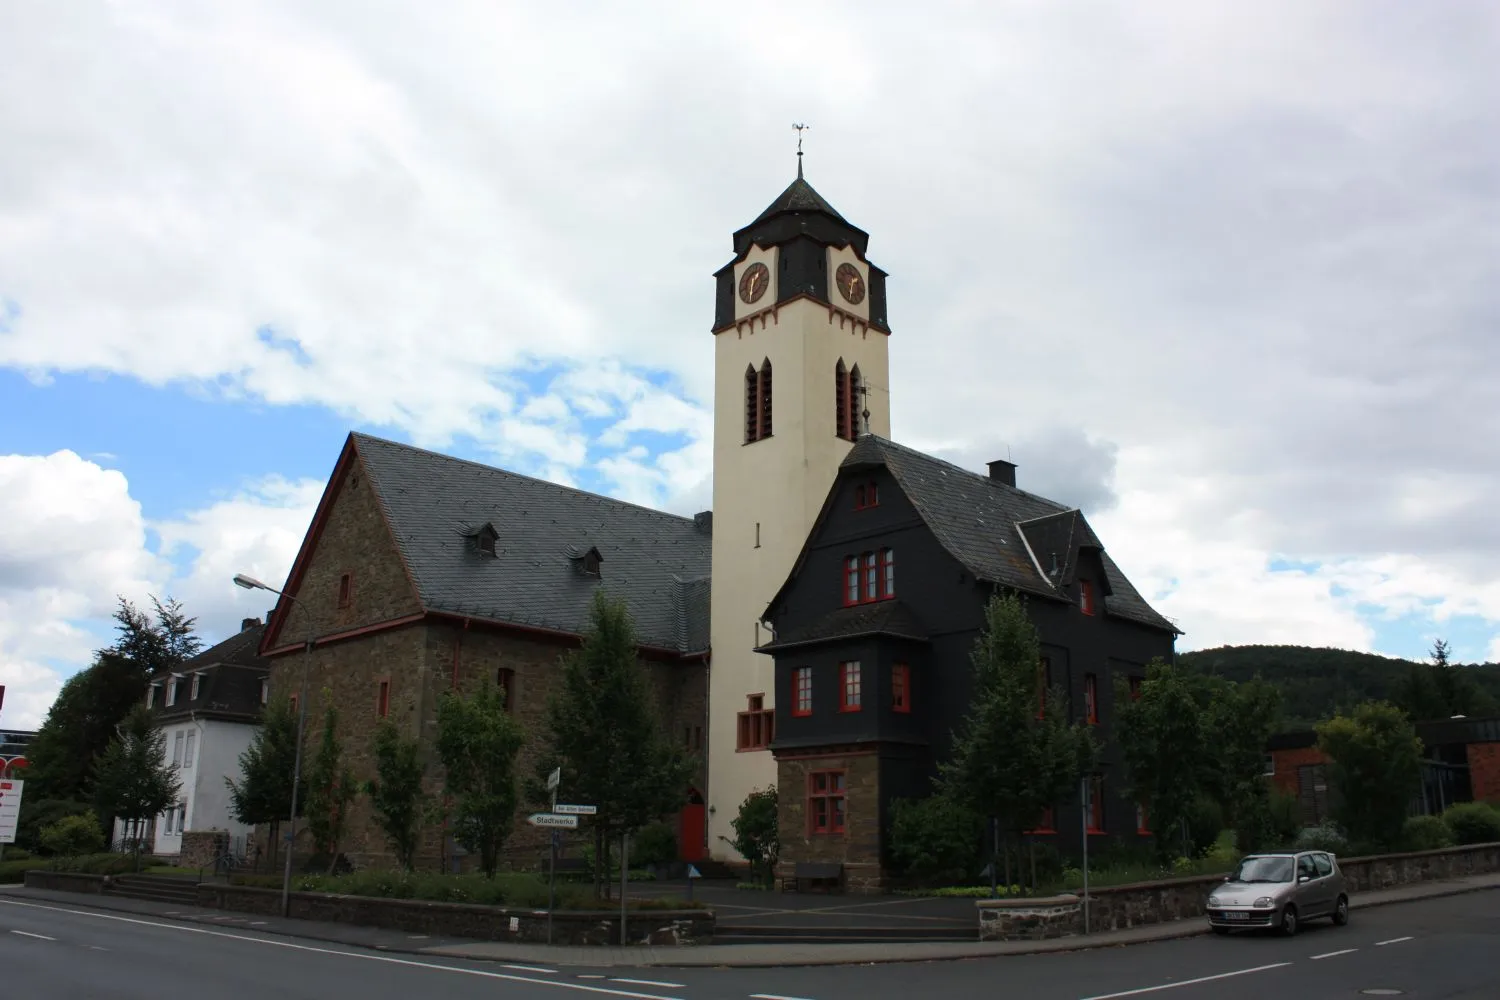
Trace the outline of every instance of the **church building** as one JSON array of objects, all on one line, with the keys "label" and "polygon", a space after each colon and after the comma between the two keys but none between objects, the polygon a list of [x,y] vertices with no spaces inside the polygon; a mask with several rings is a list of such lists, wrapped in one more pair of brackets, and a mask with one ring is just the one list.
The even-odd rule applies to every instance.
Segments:
[{"label": "church building", "polygon": [[[1018,490],[1009,464],[994,462],[986,478],[891,443],[886,274],[867,258],[868,239],[808,184],[799,165],[797,177],[754,221],[733,235],[733,258],[715,274],[713,511],[682,517],[358,433],[349,436],[334,470],[259,649],[272,660],[272,694],[298,697],[306,669],[310,739],[315,741],[325,705],[337,706],[347,759],[360,780],[373,775],[373,730],[389,718],[430,748],[440,694],[495,680],[530,731],[538,733],[563,653],[578,647],[596,589],[626,600],[663,725],[701,764],[676,823],[682,860],[737,862],[731,823],[749,792],[778,788],[784,861],[837,863],[849,888],[877,889],[886,882],[883,831],[891,800],[924,794],[969,696],[968,657],[988,593],[1006,587],[1030,595],[1051,676],[1107,731],[1112,675],[1140,676],[1151,656],[1170,656],[1176,629],[1147,605],[1109,558],[1080,512]],[[365,799],[350,814],[347,852],[363,865],[390,859]],[[1144,830],[1105,770],[1093,798],[1101,832]],[[443,828],[427,830],[418,863],[463,868],[462,852]],[[521,823],[507,847],[515,863],[540,859],[544,836]],[[1056,822],[1062,830],[1070,807],[1060,802]]]}]

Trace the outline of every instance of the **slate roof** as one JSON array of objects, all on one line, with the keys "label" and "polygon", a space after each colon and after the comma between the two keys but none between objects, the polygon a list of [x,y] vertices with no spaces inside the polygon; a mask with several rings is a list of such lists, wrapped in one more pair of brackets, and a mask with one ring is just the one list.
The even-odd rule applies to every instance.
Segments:
[{"label": "slate roof", "polygon": [[[1103,598],[1105,613],[1174,632],[1181,631],[1145,601],[1106,552],[1081,512],[874,435],[864,435],[856,443],[842,463],[843,467],[882,466],[888,470],[943,547],[978,579],[1029,593],[1070,600],[1058,587],[1071,581],[1078,546],[1099,548],[1106,575]],[[1056,583],[1048,577],[1052,551],[1059,555],[1059,577]]]},{"label": "slate roof", "polygon": [[773,641],[758,648],[758,652],[770,652],[819,643],[871,635],[886,635],[926,642],[929,636],[928,630],[908,606],[897,599],[836,609],[809,624],[776,637]]},{"label": "slate roof", "polygon": [[800,174],[761,214],[750,226],[756,225],[784,212],[793,211],[815,211],[824,213],[842,222],[848,223]]},{"label": "slate roof", "polygon": [[[689,519],[469,461],[362,434],[352,434],[352,440],[382,506],[425,609],[574,634],[585,633],[594,592],[601,588],[625,601],[641,645],[689,654],[706,652],[709,644],[709,586],[711,535]],[[470,537],[488,522],[497,532],[493,556],[481,553]],[[592,548],[599,553],[600,576],[590,576],[581,571],[582,556]]]},{"label": "slate roof", "polygon": [[270,669],[270,659],[258,655],[258,647],[265,629],[265,625],[257,624],[245,629],[207,649],[179,665],[176,672],[190,672],[221,664],[232,664]]},{"label": "slate roof", "polygon": [[[270,660],[257,654],[266,626],[257,624],[235,634],[168,670],[158,670],[151,678],[152,683],[161,685],[154,700],[159,722],[164,723],[194,715],[244,721],[250,721],[259,716],[261,681],[269,672]],[[179,677],[177,698],[172,706],[165,705],[166,684],[171,674]],[[198,698],[191,698],[191,675],[201,673]]]}]

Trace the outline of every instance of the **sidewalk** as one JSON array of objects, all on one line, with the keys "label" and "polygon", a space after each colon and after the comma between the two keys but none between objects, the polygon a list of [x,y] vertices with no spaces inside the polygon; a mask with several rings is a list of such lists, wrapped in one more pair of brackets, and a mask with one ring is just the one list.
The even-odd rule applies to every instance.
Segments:
[{"label": "sidewalk", "polygon": [[[1115,947],[1207,934],[1208,926],[1201,918],[1047,941],[838,944],[750,944],[655,948],[647,947],[605,948],[533,945],[434,938],[397,931],[331,923],[249,915],[180,907],[167,903],[2,886],[0,898],[87,910],[106,910],[145,919],[161,919],[211,925],[226,932],[270,933],[385,951],[486,961],[582,967],[775,967],[860,964],[982,958]],[[1354,910],[1500,888],[1500,873],[1430,882],[1359,894],[1350,899]]]}]

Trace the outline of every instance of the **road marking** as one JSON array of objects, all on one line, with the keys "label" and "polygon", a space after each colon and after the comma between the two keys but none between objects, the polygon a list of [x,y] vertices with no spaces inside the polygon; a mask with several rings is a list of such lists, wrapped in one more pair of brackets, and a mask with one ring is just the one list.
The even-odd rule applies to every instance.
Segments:
[{"label": "road marking", "polygon": [[532,966],[509,964],[502,964],[500,967],[513,970],[556,975],[558,970]]},{"label": "road marking", "polygon": [[1376,941],[1375,946],[1381,946],[1413,940],[1413,936],[1404,936],[1396,938],[1377,942]]},{"label": "road marking", "polygon": [[776,995],[764,994],[751,994],[752,1000],[806,1000],[806,998],[789,997]]},{"label": "road marking", "polygon": [[686,988],[684,984],[680,984],[660,981],[654,981],[626,978],[611,978],[611,982],[633,985],[650,986],[674,989],[681,989]]},{"label": "road marking", "polygon": [[56,941],[56,938],[40,934],[33,933],[21,930],[16,930],[12,929],[10,933],[30,938],[48,941]]},{"label": "road marking", "polygon": [[1255,973],[1288,966],[1293,963],[1287,962],[1272,964],[1160,985],[1083,998],[1083,1000],[1113,1000],[1117,998],[1138,995]]},{"label": "road marking", "polygon": [[313,953],[470,976],[548,986],[636,1000],[681,1000],[676,998],[563,981],[533,978],[478,969],[405,959],[386,955],[364,954],[294,943],[289,941],[255,937],[218,930],[145,920],[104,913],[4,899],[0,899],[0,904],[58,912],[98,919],[233,940],[308,953]]},{"label": "road marking", "polygon": [[269,922],[263,921],[252,921],[250,926],[264,926]]},{"label": "road marking", "polygon": [[1310,960],[1320,960],[1356,952],[1358,948],[1349,948],[1312,956],[1311,955]]}]

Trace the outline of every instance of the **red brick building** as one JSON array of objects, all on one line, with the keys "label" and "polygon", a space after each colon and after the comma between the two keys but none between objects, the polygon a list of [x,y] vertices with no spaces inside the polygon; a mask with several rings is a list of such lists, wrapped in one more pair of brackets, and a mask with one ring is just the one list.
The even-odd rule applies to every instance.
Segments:
[{"label": "red brick building", "polygon": [[[438,698],[447,690],[472,690],[485,678],[504,687],[511,707],[531,736],[517,773],[531,774],[548,699],[560,681],[559,659],[579,645],[594,593],[601,589],[624,600],[636,627],[642,663],[651,677],[665,731],[700,756],[705,746],[711,518],[677,516],[361,434],[349,435],[284,588],[294,601],[280,599],[268,623],[260,652],[272,660],[270,696],[298,698],[306,668],[308,744],[315,747],[327,704],[338,706],[340,737],[357,780],[373,777],[373,734],[380,720],[390,718],[424,746],[430,792],[440,788],[440,766],[433,751]],[[364,797],[354,803],[343,850],[360,864],[387,864],[392,855]],[[705,844],[701,773],[677,822],[684,859],[701,858]],[[426,829],[418,862],[422,868],[464,866],[463,855],[439,824]],[[506,846],[511,861],[535,863],[544,851],[545,834],[520,823]]]},{"label": "red brick building", "polygon": [[[1424,766],[1421,808],[1428,813],[1436,813],[1457,801],[1500,801],[1500,718],[1482,719],[1455,718],[1421,723],[1415,727],[1424,747]],[[1327,774],[1328,758],[1316,747],[1316,733],[1307,731],[1276,735],[1268,747],[1268,773],[1274,786],[1299,798],[1304,822],[1317,823],[1328,817],[1330,807]]]}]

